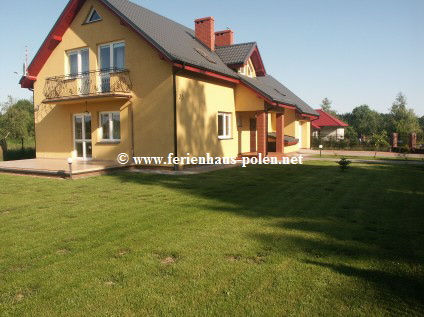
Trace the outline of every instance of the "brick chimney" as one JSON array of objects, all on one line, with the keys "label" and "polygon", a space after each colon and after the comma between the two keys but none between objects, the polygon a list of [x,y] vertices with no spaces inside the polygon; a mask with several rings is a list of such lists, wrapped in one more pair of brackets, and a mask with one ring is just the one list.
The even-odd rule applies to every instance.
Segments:
[{"label": "brick chimney", "polygon": [[215,44],[214,23],[214,18],[212,17],[205,17],[207,18],[196,19],[195,22],[195,35],[198,40],[199,40],[204,44],[212,51],[215,49]]},{"label": "brick chimney", "polygon": [[221,31],[215,32],[215,44],[217,47],[222,46],[229,46],[234,44],[234,32],[231,30],[223,30],[225,31]]}]

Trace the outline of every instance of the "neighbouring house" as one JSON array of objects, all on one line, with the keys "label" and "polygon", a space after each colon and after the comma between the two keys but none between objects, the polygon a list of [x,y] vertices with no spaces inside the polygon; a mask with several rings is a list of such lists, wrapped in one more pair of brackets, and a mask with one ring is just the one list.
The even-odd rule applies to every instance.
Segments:
[{"label": "neighbouring house", "polygon": [[345,129],[348,125],[344,122],[324,111],[320,109],[314,110],[319,114],[319,118],[311,121],[312,131],[312,137],[319,138],[326,140],[339,140],[344,139]]},{"label": "neighbouring house", "polygon": [[234,34],[232,30],[215,31],[213,16],[194,20],[194,30],[126,0],[71,0],[48,35],[20,82],[22,87],[34,90],[35,121],[37,158],[74,158],[84,160],[115,160],[119,153],[143,157],[164,157],[171,153],[177,156],[203,157],[208,153],[214,157],[235,157],[244,153],[269,155],[273,152],[283,155],[310,146],[310,121],[320,115],[267,72],[256,42],[234,44]]}]

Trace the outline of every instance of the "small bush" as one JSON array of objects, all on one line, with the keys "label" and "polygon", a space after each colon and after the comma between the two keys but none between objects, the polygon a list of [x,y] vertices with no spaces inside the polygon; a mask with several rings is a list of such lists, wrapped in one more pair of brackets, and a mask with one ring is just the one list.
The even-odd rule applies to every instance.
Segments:
[{"label": "small bush", "polygon": [[343,172],[347,170],[349,167],[349,166],[352,162],[343,157],[339,162],[338,160],[338,163],[340,167]]}]

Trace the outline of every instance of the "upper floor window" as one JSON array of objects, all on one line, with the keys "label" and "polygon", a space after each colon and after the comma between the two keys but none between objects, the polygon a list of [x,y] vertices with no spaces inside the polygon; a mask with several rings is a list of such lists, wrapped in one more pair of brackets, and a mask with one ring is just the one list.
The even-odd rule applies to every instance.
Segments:
[{"label": "upper floor window", "polygon": [[76,50],[67,52],[68,62],[67,64],[68,68],[66,71],[66,73],[73,77],[79,74],[86,73],[89,71],[89,50],[85,48],[85,49]]},{"label": "upper floor window", "polygon": [[90,12],[85,23],[91,23],[103,20],[95,8],[93,8]]},{"label": "upper floor window", "polygon": [[101,45],[100,44],[99,50],[100,62],[100,66],[99,64],[101,70],[109,70],[113,71],[125,69],[125,42],[117,42]]},{"label": "upper floor window", "polygon": [[256,73],[252,62],[250,58],[248,62],[248,63],[241,68],[240,67],[239,73],[245,75],[249,77],[256,77]]}]

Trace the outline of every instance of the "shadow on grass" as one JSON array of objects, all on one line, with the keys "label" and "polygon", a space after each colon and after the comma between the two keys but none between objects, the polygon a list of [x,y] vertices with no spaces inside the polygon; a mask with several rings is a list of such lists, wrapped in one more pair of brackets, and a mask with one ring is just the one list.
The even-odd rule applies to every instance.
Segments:
[{"label": "shadow on grass", "polygon": [[[412,311],[422,310],[422,295],[424,291],[423,267],[424,217],[422,210],[424,203],[423,187],[424,171],[421,167],[408,167],[388,165],[374,165],[354,166],[346,173],[341,173],[337,166],[318,164],[314,165],[292,166],[252,166],[190,176],[169,176],[131,173],[108,176],[117,177],[122,181],[147,185],[160,185],[190,196],[201,198],[202,209],[212,212],[226,212],[248,217],[269,220],[270,232],[252,232],[249,237],[260,242],[264,249],[283,254],[308,264],[326,268],[343,275],[358,278],[374,287],[385,302],[387,294],[413,306]],[[372,267],[363,268],[364,264]],[[391,304],[387,302],[387,310]]]}]

